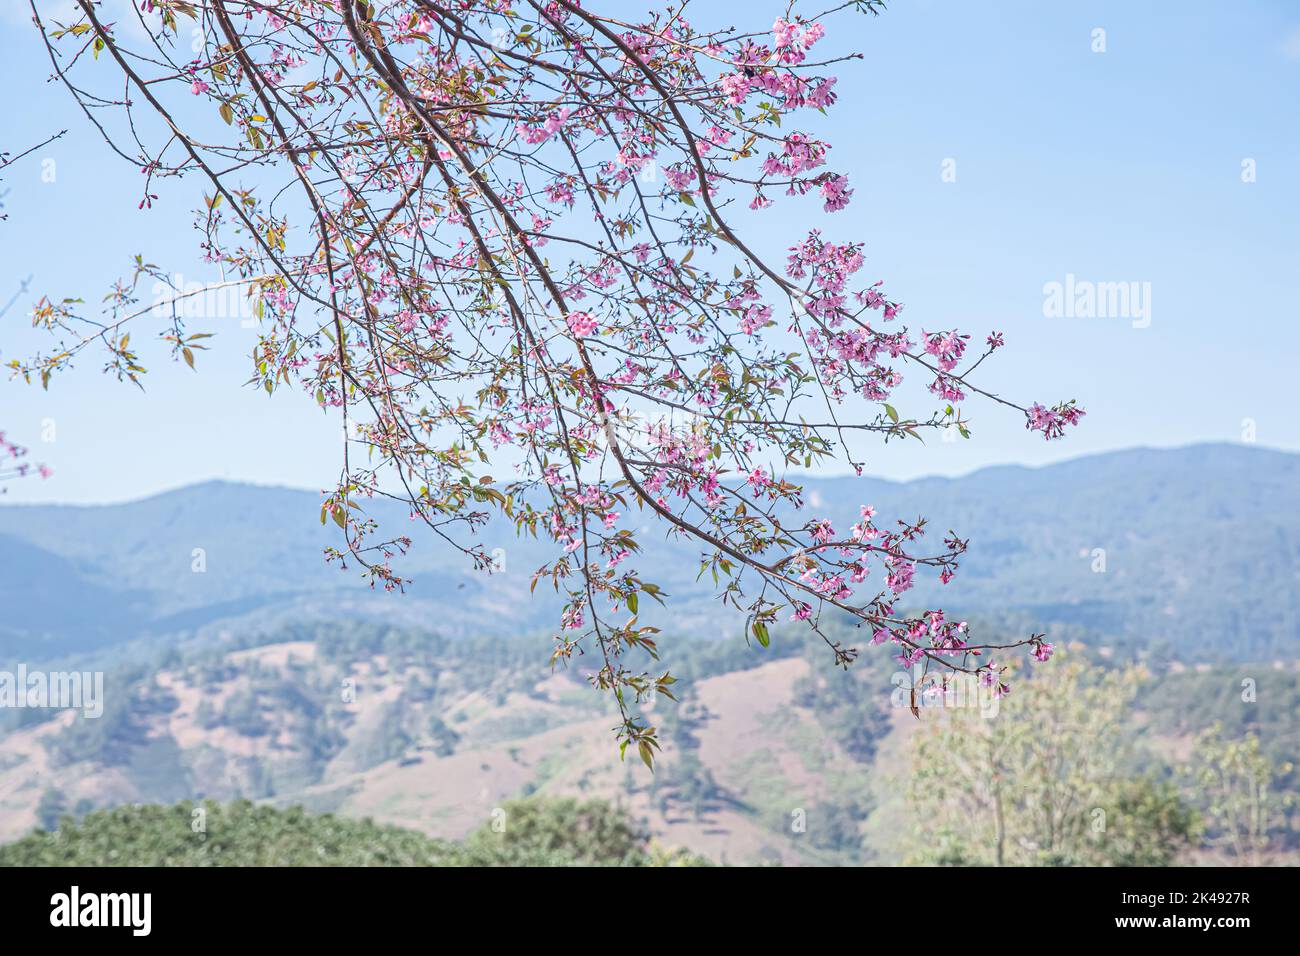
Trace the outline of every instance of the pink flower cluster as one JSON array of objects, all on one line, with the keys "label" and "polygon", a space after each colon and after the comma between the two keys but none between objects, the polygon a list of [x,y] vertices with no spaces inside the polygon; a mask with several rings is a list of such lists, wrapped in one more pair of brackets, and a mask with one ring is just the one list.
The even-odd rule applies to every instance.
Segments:
[{"label": "pink flower cluster", "polygon": [[528,124],[521,122],[516,125],[516,130],[526,143],[533,145],[538,145],[544,143],[555,135],[569,119],[571,111],[566,107],[551,112],[542,124]]},{"label": "pink flower cluster", "polygon": [[853,193],[852,189],[848,188],[848,178],[841,175],[831,175],[822,182],[821,189],[821,195],[825,201],[824,210],[828,212],[839,211],[847,206]]},{"label": "pink flower cluster", "polygon": [[937,358],[937,364],[942,371],[949,372],[955,368],[964,352],[969,335],[960,334],[955,331],[940,333],[923,333],[925,337],[924,351]]},{"label": "pink flower cluster", "polygon": [[828,148],[825,144],[802,133],[796,132],[787,136],[783,141],[781,155],[769,154],[762,167],[764,173],[769,175],[794,176],[825,164],[826,153]]},{"label": "pink flower cluster", "polygon": [[826,29],[819,23],[808,24],[797,21],[793,23],[778,17],[773,26],[774,41],[778,57],[783,64],[792,65],[800,63],[805,59],[807,51],[824,35]]},{"label": "pink flower cluster", "polygon": [[1037,403],[1033,404],[1026,412],[1026,429],[1042,432],[1046,441],[1062,437],[1067,426],[1075,426],[1086,413],[1072,400],[1049,408]]},{"label": "pink flower cluster", "polygon": [[566,318],[567,325],[571,333],[577,338],[592,336],[597,330],[598,324],[596,319],[589,313],[581,311],[576,311],[568,314]]}]

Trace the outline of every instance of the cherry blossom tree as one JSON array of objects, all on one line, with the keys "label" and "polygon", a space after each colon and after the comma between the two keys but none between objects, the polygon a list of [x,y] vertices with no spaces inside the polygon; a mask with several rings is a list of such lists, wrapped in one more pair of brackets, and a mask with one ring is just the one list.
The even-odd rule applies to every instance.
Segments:
[{"label": "cherry blossom tree", "polygon": [[[331,558],[359,563],[373,585],[404,589],[398,560],[411,539],[386,535],[365,512],[367,500],[395,496],[440,540],[486,573],[493,562],[475,532],[495,520],[555,546],[534,577],[564,596],[553,659],[596,653],[595,683],[618,700],[621,742],[651,764],[658,742],[639,705],[655,694],[671,695],[672,677],[649,669],[658,629],[639,621],[640,605],[666,597],[637,564],[652,566],[629,513],[646,512],[671,533],[695,543],[723,602],[745,617],[747,636],[766,646],[775,623],[793,620],[821,635],[824,615],[850,615],[904,660],[1002,682],[993,653],[1024,646],[1042,660],[1052,651],[1039,634],[994,647],[936,609],[908,616],[895,609],[919,572],[950,580],[968,543],[953,533],[926,549],[926,521],[889,520],[865,504],[851,529],[808,513],[795,471],[836,464],[863,470],[868,442],[919,437],[943,428],[971,431],[959,403],[981,399],[1024,418],[1026,429],[1055,440],[1084,413],[1074,402],[1022,405],[980,387],[971,374],[1004,343],[995,331],[981,342],[936,320],[909,328],[891,291],[869,274],[864,244],[833,217],[868,190],[829,168],[830,144],[798,127],[836,105],[838,56],[818,57],[827,31],[855,29],[882,4],[860,0],[809,14],[794,10],[758,28],[696,26],[683,3],[631,20],[627,5],[535,0],[143,0],[132,24],[108,20],[105,6],[81,0],[75,22],[55,23],[31,4],[56,74],[116,155],[141,169],[141,210],[160,202],[156,183],[179,176],[202,184],[196,223],[203,256],[248,293],[261,323],[254,379],[269,392],[294,386],[341,418],[341,473],[320,514],[343,534]],[[135,381],[143,371],[125,326],[156,308],[138,308],[137,281],[154,269],[137,259],[135,277],[119,284],[94,322],[74,300],[42,299],[32,317],[56,337],[51,350],[12,365],[15,375],[45,382],[95,342],[107,349],[109,371]],[[742,226],[778,202],[796,203],[814,226],[772,258]],[[173,356],[192,365],[203,336],[175,318],[159,332]],[[824,635],[836,663],[848,666],[858,651]],[[905,415],[904,400],[929,410]]]}]

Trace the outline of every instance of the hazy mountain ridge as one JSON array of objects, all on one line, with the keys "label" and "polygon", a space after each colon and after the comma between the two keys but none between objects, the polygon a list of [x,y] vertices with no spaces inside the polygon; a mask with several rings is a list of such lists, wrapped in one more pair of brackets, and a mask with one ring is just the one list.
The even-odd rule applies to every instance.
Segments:
[{"label": "hazy mountain ridge", "polygon": [[[1291,656],[1300,634],[1300,520],[1293,503],[1300,481],[1300,455],[1247,446],[1203,445],[1171,450],[1142,449],[1091,456],[1041,468],[994,467],[956,479],[928,478],[902,483],[868,478],[806,478],[807,516],[827,516],[846,531],[861,504],[875,504],[880,520],[929,518],[933,547],[948,528],[971,541],[957,578],[946,588],[920,574],[909,603],[942,605],[960,614],[1023,612],[1046,627],[1056,622],[1080,625],[1190,660],[1249,660]],[[529,596],[529,576],[551,554],[544,545],[497,527],[481,540],[504,551],[506,571],[490,577],[472,573],[461,556],[421,536],[403,568],[415,582],[406,595],[372,594],[356,573],[325,564],[321,549],[337,542],[335,527],[319,525],[320,495],[305,491],[211,481],[128,504],[101,506],[0,506],[0,600],[9,612],[0,627],[1,659],[55,657],[103,648],[133,637],[185,632],[279,612],[311,617],[345,613],[435,626],[445,634],[551,629],[557,601],[546,587]],[[669,620],[685,629],[714,620],[720,613],[704,582],[696,583],[698,549],[651,531],[638,567],[672,596]],[[370,510],[392,534],[415,527],[400,504],[377,500]]]}]

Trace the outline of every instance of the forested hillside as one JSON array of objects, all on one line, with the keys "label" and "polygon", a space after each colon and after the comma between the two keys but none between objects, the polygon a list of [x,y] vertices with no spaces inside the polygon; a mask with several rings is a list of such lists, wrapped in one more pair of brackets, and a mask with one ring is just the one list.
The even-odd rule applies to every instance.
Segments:
[{"label": "forested hillside", "polygon": [[[582,658],[552,672],[533,637],[448,638],[423,630],[351,623],[297,627],[227,640],[226,646],[169,651],[155,662],[124,666],[107,673],[104,716],[90,720],[66,711],[9,710],[0,729],[0,841],[121,804],[240,799],[398,825],[450,842],[483,828],[509,799],[566,797],[601,800],[629,815],[651,837],[721,862],[825,863],[900,862],[931,842],[902,811],[903,795],[930,761],[917,749],[953,715],[922,691],[917,717],[910,712],[911,680],[883,649],[869,648],[848,672],[835,667],[826,648],[777,631],[770,646],[673,634],[664,638],[662,667],[677,675],[676,701],[661,699],[650,712],[665,744],[654,774],[634,758],[619,761],[610,706],[586,684],[596,665]],[[1125,676],[1126,696],[1092,706],[1085,714],[1108,720],[1121,761],[1079,792],[1094,802],[1116,801],[1169,821],[1212,811],[1204,788],[1189,777],[1200,753],[1225,741],[1257,740],[1276,799],[1268,805],[1267,853],[1290,853],[1296,764],[1300,751],[1300,675],[1294,664],[1182,668],[1150,659],[1140,668],[1065,638],[1061,658],[1042,666],[1045,699],[1088,700],[1079,688],[1047,693],[1059,671],[1085,661],[1088,686]],[[1042,725],[1032,670],[992,721],[987,698],[967,715],[978,731],[996,726],[1024,736]],[[1204,828],[1204,853],[1223,853],[1225,826],[1210,816]],[[1015,623],[976,619],[971,624],[997,633]],[[1044,739],[1072,759],[1069,738]],[[979,858],[979,848],[967,847],[960,858]]]}]

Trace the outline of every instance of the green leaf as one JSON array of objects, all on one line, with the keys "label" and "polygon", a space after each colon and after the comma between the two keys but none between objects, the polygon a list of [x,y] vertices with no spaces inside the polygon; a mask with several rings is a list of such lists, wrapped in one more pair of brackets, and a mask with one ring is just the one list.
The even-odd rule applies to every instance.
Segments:
[{"label": "green leaf", "polygon": [[886,413],[895,424],[899,421],[899,415],[892,405],[885,403],[884,406]]}]

